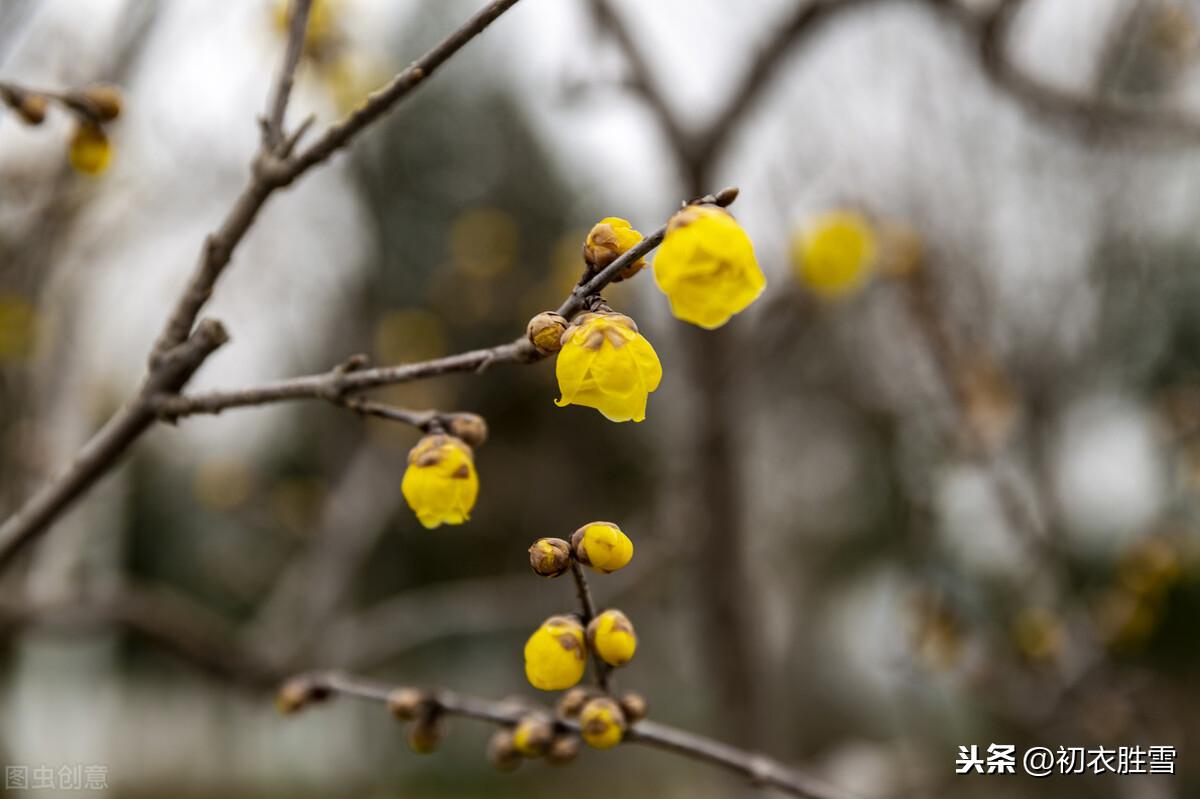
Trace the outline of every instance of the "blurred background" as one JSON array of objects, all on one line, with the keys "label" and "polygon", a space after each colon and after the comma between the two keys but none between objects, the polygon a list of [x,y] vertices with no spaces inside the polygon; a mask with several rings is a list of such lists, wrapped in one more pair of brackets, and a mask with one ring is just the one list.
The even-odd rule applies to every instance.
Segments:
[{"label": "blurred background", "polygon": [[[767,752],[866,797],[1107,797],[1161,799],[1200,795],[1196,614],[1200,607],[1200,160],[1198,156],[1200,5],[1186,0],[1021,3],[1004,50],[1016,68],[1052,89],[1049,99],[1004,76],[975,28],[929,2],[862,2],[797,26],[805,2],[523,0],[354,148],[269,202],[207,309],[233,332],[191,388],[234,387],[326,369],[359,351],[386,365],[509,341],[535,312],[557,306],[580,274],[582,237],[599,217],[617,214],[652,232],[685,198],[737,184],[736,215],[753,239],[769,288],[757,304],[714,333],[674,321],[648,273],[606,292],[656,346],[666,374],[643,423],[614,425],[587,408],[557,409],[553,365],[505,366],[378,391],[396,405],[480,412],[493,432],[476,457],[483,490],[470,523],[429,532],[419,525],[398,490],[415,431],[314,402],[236,410],[158,428],[0,581],[0,762],[31,767],[102,763],[110,796],[731,796],[750,789],[712,768],[635,747],[585,756],[562,770],[533,761],[513,775],[495,775],[482,755],[489,729],[459,720],[438,755],[417,757],[382,708],[341,700],[286,719],[272,707],[272,686],[306,667],[333,667],[496,698],[525,694],[521,644],[547,614],[574,609],[573,585],[529,574],[526,547],[599,518],[619,522],[638,547],[630,568],[592,581],[600,605],[621,607],[636,623],[642,644],[619,682],[648,696],[653,718]],[[0,79],[39,88],[120,85],[126,108],[109,130],[113,163],[101,176],[79,175],[67,162],[71,117],[53,109],[39,128],[0,114],[0,509],[6,516],[136,389],[153,338],[200,248],[242,187],[285,36],[282,6],[270,0],[3,0],[0,4]],[[332,121],[466,18],[478,1],[317,0],[290,118]],[[1176,776],[954,777],[959,746],[1176,746]],[[852,218],[870,246],[849,281],[829,283],[802,266],[834,210]],[[1074,97],[1137,113],[1092,116],[1054,101]]]}]

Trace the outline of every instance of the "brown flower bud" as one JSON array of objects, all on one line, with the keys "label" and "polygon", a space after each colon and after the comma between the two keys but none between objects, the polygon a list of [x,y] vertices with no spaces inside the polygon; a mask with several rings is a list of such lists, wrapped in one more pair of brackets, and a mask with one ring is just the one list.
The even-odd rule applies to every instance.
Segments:
[{"label": "brown flower bud", "polygon": [[529,548],[530,564],[535,573],[543,576],[552,578],[560,576],[570,568],[571,554],[570,545],[564,540],[557,538],[540,538]]},{"label": "brown flower bud", "polygon": [[502,772],[510,772],[516,769],[521,763],[521,755],[516,751],[512,730],[502,729],[494,733],[488,742],[487,755],[490,763],[498,770]]},{"label": "brown flower bud", "polygon": [[565,764],[575,759],[581,751],[582,744],[580,738],[573,734],[564,734],[554,738],[546,753],[547,761],[555,765]]},{"label": "brown flower bud", "polygon": [[420,716],[429,703],[429,697],[422,691],[412,688],[398,688],[393,690],[388,694],[386,702],[389,710],[396,719],[404,721],[412,721]]},{"label": "brown flower bud", "polygon": [[543,755],[552,742],[554,735],[553,723],[545,716],[539,713],[534,713],[521,718],[513,730],[513,744],[517,752],[526,757],[534,758]]},{"label": "brown flower bud", "polygon": [[432,712],[424,712],[411,725],[408,731],[408,744],[413,752],[419,754],[427,754],[436,750],[445,734],[445,723],[440,714]]},{"label": "brown flower bud", "polygon": [[280,688],[276,696],[276,707],[281,713],[290,714],[298,711],[311,703],[326,699],[329,695],[328,689],[316,683],[309,677],[303,676],[292,678],[285,682]]},{"label": "brown flower bud", "polygon": [[593,690],[585,687],[575,687],[565,692],[560,699],[557,708],[559,714],[565,718],[573,718],[579,715],[583,707],[594,694]]},{"label": "brown flower bud", "polygon": [[120,92],[114,86],[100,85],[81,90],[80,95],[83,99],[95,112],[100,120],[105,122],[113,120],[120,115],[122,108],[122,100]]},{"label": "brown flower bud", "polygon": [[565,318],[554,312],[542,312],[533,317],[527,325],[527,338],[540,354],[547,355],[558,352],[562,346],[561,339],[562,335],[567,328],[567,322]]},{"label": "brown flower bud", "polygon": [[42,94],[23,94],[13,108],[24,122],[30,125],[38,125],[44,120],[47,108],[47,100]]},{"label": "brown flower bud", "polygon": [[463,412],[450,414],[446,417],[446,421],[449,433],[463,441],[473,449],[483,445],[486,441],[488,436],[488,427],[486,421],[480,416],[476,414]]},{"label": "brown flower bud", "polygon": [[628,723],[632,724],[646,717],[648,707],[646,699],[639,693],[632,691],[625,691],[620,697],[618,701]]}]

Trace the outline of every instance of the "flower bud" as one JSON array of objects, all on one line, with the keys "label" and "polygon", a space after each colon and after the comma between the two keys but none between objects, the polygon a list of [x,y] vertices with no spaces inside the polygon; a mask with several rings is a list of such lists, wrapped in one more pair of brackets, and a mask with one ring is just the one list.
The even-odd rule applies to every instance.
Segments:
[{"label": "flower bud", "polygon": [[[594,226],[589,233],[583,248],[584,259],[591,268],[596,271],[602,270],[627,251],[641,242],[643,238],[639,232],[633,229],[627,220],[616,217],[606,217]],[[614,283],[630,278],[645,266],[645,258],[640,258],[619,272],[614,279]]]},{"label": "flower bud", "polygon": [[99,125],[89,122],[78,124],[69,144],[68,155],[70,163],[78,172],[88,175],[98,175],[106,170],[111,160],[112,148],[108,138],[104,131]]},{"label": "flower bud", "polygon": [[583,626],[576,618],[565,616],[551,616],[528,639],[524,649],[526,677],[532,686],[541,690],[564,690],[577,684],[583,676],[586,664],[586,651]]},{"label": "flower bud", "polygon": [[453,436],[463,441],[472,448],[477,448],[485,444],[488,436],[488,427],[484,418],[476,414],[462,412],[450,414],[446,417],[448,432]]},{"label": "flower bud", "polygon": [[531,567],[539,575],[552,578],[560,576],[570,568],[571,554],[571,548],[567,541],[557,538],[540,538],[529,549]]},{"label": "flower bud", "polygon": [[572,536],[571,541],[572,551],[579,562],[606,573],[616,571],[628,564],[633,557],[633,545],[628,536],[615,525],[609,522],[592,522],[578,529]]},{"label": "flower bud", "polygon": [[637,636],[631,623],[622,611],[609,609],[602,612],[589,623],[586,632],[589,647],[608,665],[618,667],[625,665],[633,658],[637,644]]},{"label": "flower bud", "polygon": [[420,716],[429,703],[430,699],[424,692],[411,688],[398,688],[389,693],[386,700],[388,708],[395,718],[402,721],[412,721]]},{"label": "flower bud", "polygon": [[101,121],[111,121],[120,115],[122,108],[122,100],[120,92],[114,86],[98,85],[82,90],[79,94],[94,110]]},{"label": "flower bud", "polygon": [[614,701],[606,697],[599,697],[590,700],[583,709],[580,716],[581,736],[586,743],[596,749],[607,749],[619,744],[624,735],[626,723],[622,710]]},{"label": "flower bud", "polygon": [[558,713],[565,718],[573,718],[579,715],[583,707],[595,693],[592,689],[584,687],[575,687],[565,692],[560,699],[557,708]]},{"label": "flower bud", "polygon": [[562,346],[561,338],[568,325],[567,320],[556,312],[542,312],[533,317],[527,325],[527,337],[531,344],[543,355],[548,355],[559,351]]},{"label": "flower bud", "polygon": [[326,699],[329,695],[328,689],[315,683],[311,678],[302,676],[289,679],[280,688],[276,696],[276,706],[280,713],[290,714],[298,711],[311,703]]},{"label": "flower bud", "polygon": [[632,691],[625,691],[620,697],[618,701],[628,724],[633,724],[645,718],[648,708],[646,699],[639,693]]},{"label": "flower bud", "polygon": [[555,737],[547,751],[546,756],[547,761],[555,765],[565,764],[575,759],[581,750],[581,742],[579,737],[573,734],[564,734]]},{"label": "flower bud", "polygon": [[432,530],[442,524],[461,524],[468,520],[478,494],[479,484],[471,448],[459,438],[443,434],[433,434],[423,437],[409,453],[407,467],[401,485],[403,495],[423,526]]},{"label": "flower bud", "polygon": [[445,724],[441,714],[430,712],[424,712],[412,723],[408,731],[408,743],[411,750],[418,754],[427,754],[436,750],[445,734]]},{"label": "flower bud", "polygon": [[27,93],[21,96],[19,100],[13,107],[16,112],[27,125],[39,125],[44,120],[47,108],[47,100],[43,95]]},{"label": "flower bud", "polygon": [[494,733],[489,740],[487,751],[489,762],[498,770],[502,772],[513,772],[520,764],[521,758],[514,745],[513,731],[506,729],[501,729]]},{"label": "flower bud", "polygon": [[554,728],[550,720],[541,714],[531,714],[522,718],[513,730],[513,744],[516,751],[523,756],[531,758],[539,757],[546,752],[554,737]]}]

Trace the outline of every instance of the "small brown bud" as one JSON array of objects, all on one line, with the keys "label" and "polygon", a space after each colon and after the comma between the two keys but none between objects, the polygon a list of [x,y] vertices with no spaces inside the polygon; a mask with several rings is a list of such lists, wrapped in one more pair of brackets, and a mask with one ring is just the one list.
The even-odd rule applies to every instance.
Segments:
[{"label": "small brown bud", "polygon": [[486,442],[488,435],[488,427],[486,422],[481,416],[471,413],[453,413],[446,417],[448,432],[452,435],[460,439],[473,448],[481,446]]},{"label": "small brown bud", "polygon": [[427,754],[436,750],[445,734],[445,722],[439,713],[425,712],[411,724],[408,733],[408,744],[413,752],[419,754]]},{"label": "small brown bud", "polygon": [[625,691],[620,697],[618,702],[625,716],[628,723],[632,724],[645,718],[648,709],[646,699],[639,693],[632,691]]},{"label": "small brown bud", "polygon": [[567,322],[565,318],[554,312],[542,312],[533,317],[527,325],[527,338],[540,354],[547,355],[558,352],[562,348],[561,338],[567,327]]},{"label": "small brown bud", "polygon": [[558,713],[565,718],[573,718],[577,716],[587,702],[595,693],[590,689],[585,687],[575,687],[565,692],[561,697],[557,707]]},{"label": "small brown bud", "polygon": [[418,718],[425,710],[429,703],[429,697],[422,691],[408,687],[392,690],[387,697],[387,706],[392,715],[399,720],[406,721],[411,721]]},{"label": "small brown bud", "polygon": [[114,86],[100,85],[84,89],[80,94],[96,113],[100,120],[105,122],[113,120],[120,115],[122,108],[122,100],[120,92]]},{"label": "small brown bud", "polygon": [[736,187],[726,187],[718,192],[715,196],[716,204],[722,207],[725,207],[733,203],[738,197],[740,190]]},{"label": "small brown bud", "polygon": [[490,763],[498,770],[502,772],[512,772],[521,764],[521,757],[514,745],[513,731],[506,729],[501,729],[494,733],[488,742],[487,755]]},{"label": "small brown bud", "polygon": [[553,740],[554,730],[552,722],[545,716],[539,713],[528,715],[522,718],[513,730],[513,744],[517,752],[526,757],[534,758],[543,755]]},{"label": "small brown bud", "polygon": [[315,683],[310,677],[303,676],[292,678],[285,682],[280,688],[276,696],[276,707],[281,713],[290,714],[298,711],[311,703],[326,699],[329,695],[328,689]]},{"label": "small brown bud", "polygon": [[23,94],[13,108],[24,122],[30,125],[39,125],[44,120],[47,108],[47,100],[42,94]]},{"label": "small brown bud", "polygon": [[581,751],[582,744],[580,738],[573,734],[564,734],[554,738],[546,753],[547,761],[555,765],[565,764],[575,759]]},{"label": "small brown bud", "polygon": [[530,564],[534,572],[542,576],[552,578],[560,576],[570,568],[571,554],[571,547],[565,540],[557,538],[540,538],[529,548]]}]

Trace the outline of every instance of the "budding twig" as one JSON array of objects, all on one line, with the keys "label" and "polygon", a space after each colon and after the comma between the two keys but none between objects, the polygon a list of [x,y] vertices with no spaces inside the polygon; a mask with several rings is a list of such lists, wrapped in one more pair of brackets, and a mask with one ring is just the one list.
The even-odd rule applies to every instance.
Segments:
[{"label": "budding twig", "polygon": [[[852,799],[849,795],[812,777],[798,772],[763,754],[744,750],[667,725],[643,719],[632,725],[624,734],[623,743],[648,746],[714,765],[744,776],[757,786],[774,788],[788,795],[805,799]],[[528,705],[489,700],[445,690],[424,692],[440,713],[506,726],[513,725],[532,712]],[[338,672],[320,672],[300,676],[288,681],[290,685],[299,685],[315,701],[330,695],[340,695],[387,704],[389,697],[404,689]],[[579,732],[578,722],[558,717],[555,723],[562,729]]]}]

